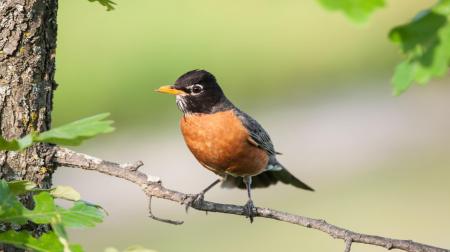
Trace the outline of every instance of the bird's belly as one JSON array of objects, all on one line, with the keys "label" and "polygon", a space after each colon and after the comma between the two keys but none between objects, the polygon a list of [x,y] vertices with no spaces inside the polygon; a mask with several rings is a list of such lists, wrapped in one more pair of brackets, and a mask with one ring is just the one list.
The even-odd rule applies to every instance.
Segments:
[{"label": "bird's belly", "polygon": [[251,176],[259,174],[267,167],[268,159],[268,154],[263,150],[249,143],[248,139],[249,135],[246,129],[235,115],[233,111],[220,112],[209,114],[199,114],[185,115],[181,120],[180,125],[186,144],[198,161],[206,168],[222,176],[228,174],[235,176]]}]

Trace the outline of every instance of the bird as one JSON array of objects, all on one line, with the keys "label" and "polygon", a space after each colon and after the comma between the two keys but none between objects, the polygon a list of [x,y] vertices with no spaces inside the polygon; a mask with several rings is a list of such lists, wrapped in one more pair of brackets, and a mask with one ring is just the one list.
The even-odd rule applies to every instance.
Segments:
[{"label": "bird", "polygon": [[313,191],[315,190],[295,177],[278,161],[276,155],[282,154],[276,151],[268,133],[257,121],[234,105],[225,95],[214,75],[207,71],[198,69],[189,71],[182,75],[171,85],[164,85],[154,91],[176,96],[176,105],[183,114],[180,120],[181,133],[188,148],[203,167],[219,176],[217,180],[197,194],[194,200],[203,200],[205,193],[222,181],[222,187],[229,188],[247,189],[248,202],[244,205],[244,214],[252,222],[255,215],[255,208],[251,194],[252,188],[263,188],[281,182],[304,190]]}]

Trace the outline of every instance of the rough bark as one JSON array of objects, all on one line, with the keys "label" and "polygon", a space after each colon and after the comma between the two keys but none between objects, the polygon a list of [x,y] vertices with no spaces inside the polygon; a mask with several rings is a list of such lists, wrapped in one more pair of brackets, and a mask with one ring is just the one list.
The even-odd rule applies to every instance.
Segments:
[{"label": "rough bark", "polygon": [[[57,25],[56,23],[57,0],[0,0],[0,134],[7,139],[19,138],[33,131],[44,131],[50,129],[53,91],[57,87],[54,80],[56,37]],[[54,169],[51,159],[52,154],[50,146],[43,144],[39,144],[20,152],[0,152],[0,178],[8,180],[24,179],[36,182],[40,187],[47,188],[51,185],[51,175]],[[11,248],[4,247],[3,251],[18,251]],[[31,207],[31,201],[24,199],[26,204]]]}]

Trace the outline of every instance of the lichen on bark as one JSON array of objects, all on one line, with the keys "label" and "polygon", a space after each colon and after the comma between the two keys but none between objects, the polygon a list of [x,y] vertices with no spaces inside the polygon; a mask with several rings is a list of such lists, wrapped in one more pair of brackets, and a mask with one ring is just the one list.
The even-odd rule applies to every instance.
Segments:
[{"label": "lichen on bark", "polygon": [[[19,138],[33,131],[44,131],[50,128],[53,92],[57,88],[54,78],[57,23],[56,24],[57,0],[0,0],[0,135],[7,139]],[[36,182],[39,187],[46,188],[51,187],[51,175],[55,168],[51,160],[53,155],[51,146],[47,144],[37,144],[21,152],[0,151],[0,178],[8,180],[25,179]],[[20,251],[10,247],[0,245],[0,251]],[[27,206],[32,208],[32,202],[28,199],[24,199]]]}]

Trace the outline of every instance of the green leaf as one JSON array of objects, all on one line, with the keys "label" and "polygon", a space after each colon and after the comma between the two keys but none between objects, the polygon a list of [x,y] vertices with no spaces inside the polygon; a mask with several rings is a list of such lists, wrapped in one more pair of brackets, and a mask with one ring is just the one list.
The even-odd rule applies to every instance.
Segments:
[{"label": "green leaf", "polygon": [[25,231],[16,232],[11,230],[12,231],[0,232],[0,243],[13,245],[19,248],[27,249],[31,249],[38,252],[63,252],[63,247],[58,238],[55,234],[51,232],[44,234],[38,238],[33,237],[31,234]]},{"label": "green leaf", "polygon": [[53,197],[47,192],[41,192],[33,196],[33,198],[35,205],[34,209],[31,210],[24,208],[22,213],[24,217],[37,224],[46,224],[51,223],[53,218],[57,217],[58,213]]},{"label": "green leaf", "polygon": [[101,114],[79,120],[44,132],[38,135],[34,139],[35,141],[52,143],[56,144],[67,145],[77,145],[81,144],[85,140],[91,138],[99,134],[108,133],[113,131],[115,129],[111,125],[113,122],[109,120],[102,120],[110,116],[109,112]]},{"label": "green leaf", "polygon": [[63,224],[67,227],[76,228],[94,227],[97,224],[102,222],[105,216],[105,212],[100,208],[82,201],[76,201],[73,206],[69,209],[64,209],[59,206],[59,211],[62,217]]},{"label": "green leaf", "polygon": [[347,17],[356,22],[361,22],[366,21],[371,14],[377,9],[385,6],[385,0],[318,0],[324,7],[330,10],[335,10],[342,11]]},{"label": "green leaf", "polygon": [[57,214],[52,218],[51,223],[52,231],[56,234],[60,243],[62,244],[64,252],[68,252],[71,251],[70,245],[69,245],[67,233],[63,224],[62,223],[62,219],[60,215],[58,214]]},{"label": "green leaf", "polygon": [[0,232],[0,244],[9,244],[19,248],[27,249],[31,249],[37,252],[69,252],[67,251],[76,252],[84,252],[80,245],[74,244],[69,244],[68,250],[64,250],[64,246],[60,242],[58,236],[53,232],[46,233],[41,236],[37,238],[33,237],[29,232],[25,231],[21,231],[19,232],[10,230],[5,232]]},{"label": "green leaf", "polygon": [[19,151],[28,147],[37,142],[44,142],[63,145],[79,145],[85,140],[96,136],[97,135],[111,132],[115,129],[110,125],[114,122],[110,120],[102,120],[111,115],[108,113],[101,114],[79,120],[41,133],[35,132],[31,133],[20,139],[9,141],[0,136],[0,150],[15,151]]},{"label": "green leaf", "polygon": [[31,211],[23,206],[9,189],[6,182],[1,181],[0,186],[0,221],[21,224],[25,224],[27,220],[29,220],[37,224],[46,224],[50,223],[54,224],[60,222],[65,226],[79,228],[92,227],[103,221],[105,214],[101,208],[94,206],[82,201],[76,201],[71,208],[67,209],[55,205],[53,197],[47,192],[41,192],[33,196],[35,207]]},{"label": "green leaf", "polygon": [[102,5],[106,7],[108,12],[109,11],[114,10],[114,6],[112,5],[116,5],[116,3],[110,0],[89,0],[89,2],[97,2]]},{"label": "green leaf", "polygon": [[441,0],[433,7],[433,11],[439,14],[444,15],[450,15],[450,0]]},{"label": "green leaf", "polygon": [[76,190],[69,186],[63,186],[59,185],[61,186],[57,186],[51,190],[50,189],[50,193],[53,197],[58,198],[60,198],[72,201],[77,201],[81,199],[81,196]]},{"label": "green leaf", "polygon": [[[21,225],[31,221],[37,224],[50,224],[52,228],[51,232],[37,239],[32,237],[26,232],[18,232],[12,231],[4,232],[0,232],[0,242],[11,244],[18,247],[32,249],[38,251],[83,252],[82,248],[78,245],[73,245],[69,244],[65,227],[91,227],[102,221],[105,214],[97,207],[82,201],[75,201],[74,206],[68,209],[55,205],[54,199],[51,193],[64,198],[73,199],[79,198],[79,195],[73,188],[61,186],[49,191],[42,191],[39,189],[34,189],[36,184],[25,181],[13,181],[8,183],[4,180],[0,180],[0,222],[12,223]],[[40,192],[33,196],[33,201],[35,206],[32,210],[25,208],[16,196],[30,190],[34,192]],[[48,239],[51,239],[52,246],[47,246]]]},{"label": "green leaf", "polygon": [[23,209],[23,216],[37,224],[55,223],[60,220],[62,224],[67,227],[77,228],[94,227],[97,223],[101,223],[105,215],[101,210],[82,201],[76,201],[71,208],[67,209],[55,205],[53,199],[49,193],[45,192],[41,192],[33,197],[36,206],[33,210]]},{"label": "green leaf", "polygon": [[24,194],[28,192],[49,192],[51,196],[55,198],[59,198],[71,201],[79,201],[81,198],[80,194],[73,188],[69,186],[60,185],[50,189],[44,189],[36,188],[37,185],[33,182],[24,180],[18,180],[16,181],[11,181],[7,182],[10,190],[14,195],[20,195]]},{"label": "green leaf", "polygon": [[31,191],[37,186],[34,182],[23,180],[16,180],[18,181],[13,181],[7,182],[10,190],[14,195],[21,195]]},{"label": "green leaf", "polygon": [[18,200],[15,195],[10,189],[7,182],[3,180],[0,180],[0,222],[7,222],[21,225],[26,223],[27,219],[22,215],[25,208],[23,206]]},{"label": "green leaf", "polygon": [[71,244],[69,245],[70,247],[71,252],[84,252],[83,247],[82,249],[81,245],[77,244]]},{"label": "green leaf", "polygon": [[0,150],[13,151],[22,150],[32,145],[33,143],[33,139],[31,134],[29,134],[24,137],[17,140],[15,139],[9,141],[0,136]]},{"label": "green leaf", "polygon": [[440,1],[436,6],[428,10],[420,12],[410,23],[393,28],[389,35],[390,40],[399,45],[402,51],[406,55],[406,59],[397,66],[392,80],[394,87],[394,93],[398,95],[405,91],[414,82],[421,84],[428,82],[431,78],[445,75],[448,71],[450,60],[450,0]]}]

